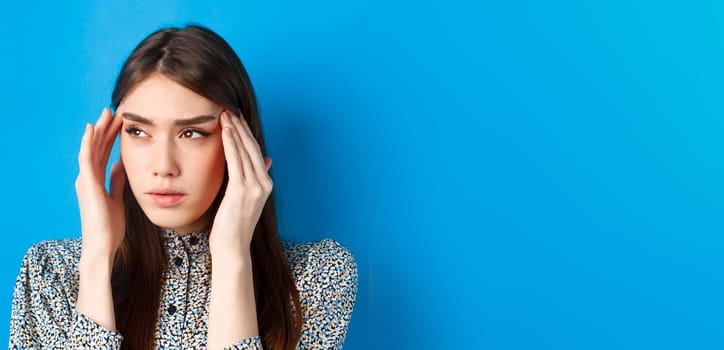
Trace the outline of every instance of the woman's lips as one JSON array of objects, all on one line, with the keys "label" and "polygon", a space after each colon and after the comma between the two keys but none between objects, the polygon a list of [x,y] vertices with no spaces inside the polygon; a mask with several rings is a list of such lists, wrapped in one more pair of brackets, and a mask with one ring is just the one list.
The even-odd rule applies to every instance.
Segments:
[{"label": "woman's lips", "polygon": [[163,207],[171,207],[179,203],[185,196],[184,194],[167,194],[151,193],[151,197],[158,206]]}]

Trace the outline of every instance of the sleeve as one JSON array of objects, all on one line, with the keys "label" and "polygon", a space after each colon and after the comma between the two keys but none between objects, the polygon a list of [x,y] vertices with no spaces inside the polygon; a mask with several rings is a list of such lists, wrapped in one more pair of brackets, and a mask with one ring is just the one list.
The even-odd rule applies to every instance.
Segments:
[{"label": "sleeve", "polygon": [[261,339],[259,336],[255,336],[243,340],[224,348],[224,350],[263,350]]},{"label": "sleeve", "polygon": [[303,313],[303,323],[299,349],[342,349],[347,332],[356,297],[358,285],[358,274],[356,262],[352,254],[346,247],[335,241],[327,239],[320,242],[316,249],[312,249],[303,276],[302,287],[300,291],[300,300]]},{"label": "sleeve", "polygon": [[71,276],[67,273],[68,269],[60,255],[53,251],[52,246],[41,242],[31,247],[24,256],[16,282],[13,295],[10,328],[9,349],[64,349],[68,348],[81,349],[99,348],[108,349],[120,349],[122,338],[120,334],[106,329],[76,311],[68,296],[71,292]]}]

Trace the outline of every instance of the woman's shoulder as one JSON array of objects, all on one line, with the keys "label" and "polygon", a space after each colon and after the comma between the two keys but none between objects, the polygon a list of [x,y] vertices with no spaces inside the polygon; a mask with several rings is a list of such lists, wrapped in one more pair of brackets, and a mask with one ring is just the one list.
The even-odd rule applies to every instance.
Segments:
[{"label": "woman's shoulder", "polygon": [[[323,240],[302,242],[294,241],[281,241],[291,269],[297,281],[298,287],[317,287],[310,284],[319,284],[340,283],[356,290],[358,274],[356,261],[350,249],[334,239],[321,239]],[[308,286],[304,281],[310,282]]]},{"label": "woman's shoulder", "polygon": [[70,301],[77,299],[78,273],[78,262],[80,258],[80,238],[71,239],[44,240],[31,245],[23,258],[16,282],[14,298],[19,298],[23,295],[41,295],[46,297],[55,296],[62,299],[68,297]]},{"label": "woman's shoulder", "polygon": [[45,270],[60,272],[59,270],[67,271],[69,267],[75,269],[80,258],[81,246],[81,238],[68,238],[62,239],[45,240],[32,244],[26,252],[23,261],[23,265],[31,266]]},{"label": "woman's shoulder", "polygon": [[341,349],[345,338],[358,291],[358,273],[356,261],[350,249],[333,239],[324,239],[319,241],[307,242],[296,242],[284,241],[283,245],[293,272],[302,310],[303,325],[300,341],[300,348],[310,347],[319,348]]},{"label": "woman's shoulder", "polygon": [[65,256],[72,255],[78,255],[79,257],[81,246],[81,237],[75,238],[51,239],[37,242],[31,245],[26,254],[35,255],[54,256],[60,254]]},{"label": "woman's shoulder", "polygon": [[328,265],[333,265],[339,268],[356,270],[356,261],[350,249],[345,246],[341,243],[335,240],[326,238],[318,241],[295,241],[283,240],[281,243],[291,267],[302,266],[306,268]]}]

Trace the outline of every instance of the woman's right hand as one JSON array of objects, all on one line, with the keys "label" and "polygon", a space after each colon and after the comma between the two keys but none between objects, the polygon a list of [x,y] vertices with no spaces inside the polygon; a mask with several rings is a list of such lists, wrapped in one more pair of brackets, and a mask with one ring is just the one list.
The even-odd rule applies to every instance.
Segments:
[{"label": "woman's right hand", "polygon": [[122,124],[122,117],[113,117],[109,108],[104,108],[95,126],[87,124],[82,138],[80,150],[78,157],[80,171],[75,183],[80,211],[82,236],[82,256],[89,257],[108,257],[112,260],[125,235],[125,216],[123,200],[123,188],[126,180],[123,166],[121,161],[114,164],[111,171],[111,178],[110,195],[105,188],[105,174],[111,150]]}]

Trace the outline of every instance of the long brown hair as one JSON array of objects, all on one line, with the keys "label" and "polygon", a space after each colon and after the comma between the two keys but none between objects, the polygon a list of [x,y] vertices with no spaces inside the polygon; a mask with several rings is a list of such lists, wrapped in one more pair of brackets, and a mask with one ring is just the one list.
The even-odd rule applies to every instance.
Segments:
[{"label": "long brown hair", "polygon": [[[181,28],[165,28],[152,33],[135,48],[123,66],[112,94],[112,105],[116,109],[123,98],[134,86],[153,73],[159,73],[245,118],[264,155],[267,154],[254,91],[246,71],[237,55],[224,39],[209,29],[194,24]],[[159,232],[160,228],[151,222],[142,210],[126,181],[124,189],[125,211],[127,227],[124,240],[116,256],[112,276],[112,287],[117,327],[124,337],[122,348],[127,349],[150,349],[153,345],[161,292],[161,272],[167,261]],[[295,348],[301,333],[301,317],[299,296],[279,238],[272,192],[266,203],[254,232],[251,247],[254,286],[260,335],[265,349],[284,350]],[[207,214],[214,218],[229,179],[226,171],[221,188]]]}]

